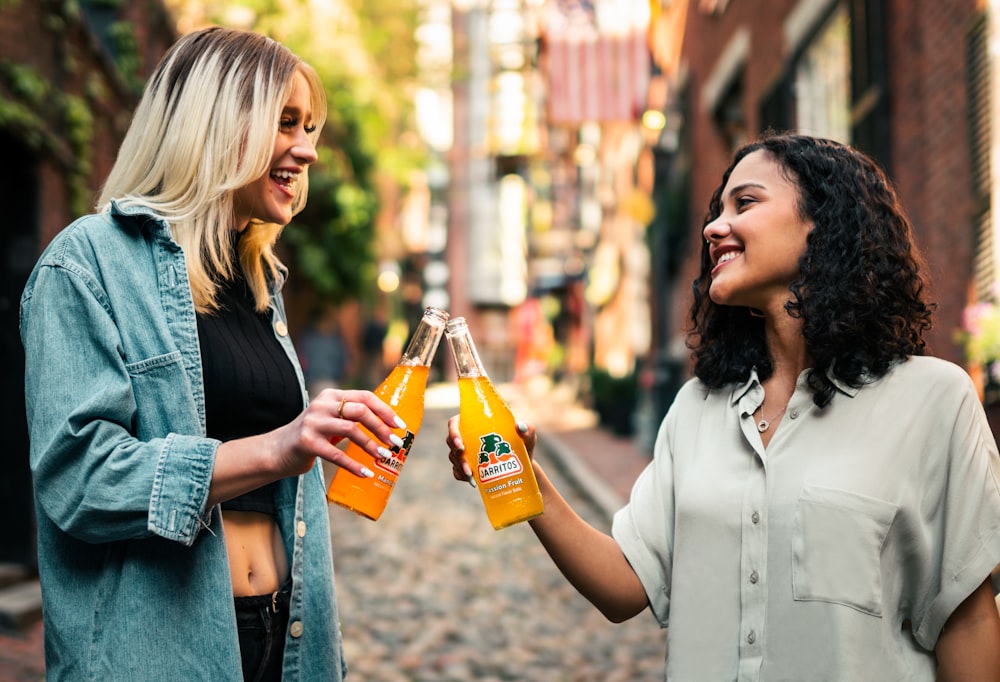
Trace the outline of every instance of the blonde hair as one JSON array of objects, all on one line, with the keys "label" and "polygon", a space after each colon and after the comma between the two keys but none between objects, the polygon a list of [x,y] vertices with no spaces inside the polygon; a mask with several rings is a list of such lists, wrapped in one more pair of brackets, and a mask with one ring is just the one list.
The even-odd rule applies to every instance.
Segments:
[{"label": "blonde hair", "polygon": [[[235,266],[231,247],[236,233],[233,193],[268,172],[283,107],[292,90],[295,73],[302,73],[308,81],[313,112],[311,139],[315,145],[326,116],[326,95],[316,72],[284,46],[258,33],[213,27],[185,35],[164,56],[149,81],[97,203],[98,210],[107,211],[113,198],[122,207],[140,205],[150,208],[169,222],[173,237],[183,248],[196,311],[203,313],[216,310],[218,282],[232,278]],[[284,226],[251,221],[241,239],[239,259],[260,311],[269,306],[269,280],[277,277],[280,263],[272,248]],[[293,214],[304,208],[308,186],[305,173],[296,185]]]}]

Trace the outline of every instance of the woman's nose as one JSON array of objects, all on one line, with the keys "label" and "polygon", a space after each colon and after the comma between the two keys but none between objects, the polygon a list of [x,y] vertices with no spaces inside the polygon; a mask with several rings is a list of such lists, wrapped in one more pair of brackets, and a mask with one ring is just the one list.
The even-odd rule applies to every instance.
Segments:
[{"label": "woman's nose", "polygon": [[706,242],[718,241],[724,238],[730,233],[731,229],[727,221],[725,221],[721,215],[707,224],[702,231]]},{"label": "woman's nose", "polygon": [[310,164],[316,161],[318,156],[315,146],[304,130],[300,130],[299,137],[291,151],[296,160],[303,164]]}]

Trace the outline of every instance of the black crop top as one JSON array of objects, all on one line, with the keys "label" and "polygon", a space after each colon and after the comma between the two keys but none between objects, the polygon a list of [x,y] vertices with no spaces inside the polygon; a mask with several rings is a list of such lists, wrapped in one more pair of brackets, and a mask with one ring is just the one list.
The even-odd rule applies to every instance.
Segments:
[{"label": "black crop top", "polygon": [[[260,434],[291,422],[304,409],[300,386],[292,365],[274,334],[271,324],[270,312],[257,313],[252,294],[241,274],[235,280],[221,285],[218,297],[219,310],[212,314],[196,316],[202,360],[206,407],[207,436],[224,441]],[[222,503],[222,509],[259,512],[276,515],[275,496],[276,484],[272,483]]]}]

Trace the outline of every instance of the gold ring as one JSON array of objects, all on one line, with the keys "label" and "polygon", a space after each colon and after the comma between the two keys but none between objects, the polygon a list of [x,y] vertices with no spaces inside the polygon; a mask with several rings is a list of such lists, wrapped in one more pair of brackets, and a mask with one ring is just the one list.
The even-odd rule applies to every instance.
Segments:
[{"label": "gold ring", "polygon": [[344,418],[343,410],[346,402],[346,398],[342,398],[342,399],[339,406],[338,413],[338,417],[342,419]]}]

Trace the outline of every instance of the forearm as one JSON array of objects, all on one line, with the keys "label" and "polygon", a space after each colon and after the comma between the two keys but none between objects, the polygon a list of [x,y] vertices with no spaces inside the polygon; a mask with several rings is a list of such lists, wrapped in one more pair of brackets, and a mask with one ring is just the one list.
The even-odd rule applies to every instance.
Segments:
[{"label": "forearm", "polygon": [[939,682],[995,682],[1000,679],[1000,622],[990,580],[988,579],[959,606],[949,619],[942,631],[935,649],[938,662],[937,678]]},{"label": "forearm", "polygon": [[217,449],[207,505],[210,509],[214,505],[260,487],[283,477],[275,465],[277,461],[269,438],[266,434],[221,443]]},{"label": "forearm", "polygon": [[648,602],[641,583],[614,539],[589,525],[576,513],[558,492],[536,461],[534,467],[545,506],[545,514],[529,522],[531,527],[556,565],[570,583],[611,621],[621,622],[634,616],[646,608]]}]

